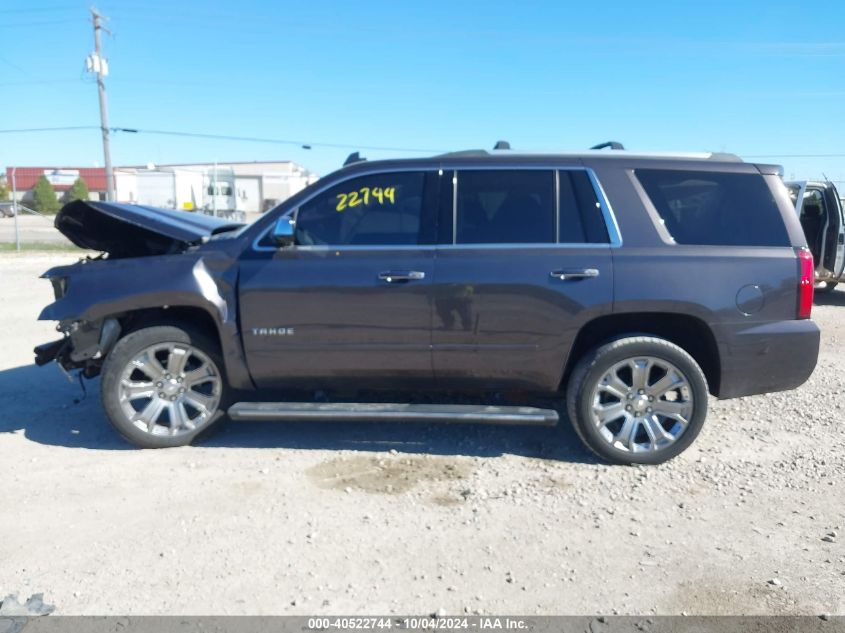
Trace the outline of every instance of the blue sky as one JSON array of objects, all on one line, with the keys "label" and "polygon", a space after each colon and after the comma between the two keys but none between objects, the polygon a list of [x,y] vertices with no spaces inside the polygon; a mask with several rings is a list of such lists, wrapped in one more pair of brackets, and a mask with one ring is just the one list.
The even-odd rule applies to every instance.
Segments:
[{"label": "blue sky", "polygon": [[[783,163],[787,177],[829,177],[845,182],[845,4],[839,2],[795,1],[621,2],[376,1],[338,2],[135,0],[103,0],[98,5],[113,33],[102,41],[111,68],[107,81],[111,126],[301,141],[315,144],[311,151],[292,145],[115,133],[112,145],[114,164],[292,159],[323,175],[339,166],[351,149],[318,147],[318,143],[441,151],[490,147],[500,138],[523,150],[578,150],[611,138],[643,151],[732,151],[752,161]],[[93,46],[87,1],[0,0],[0,129],[99,125],[96,88],[82,64]],[[97,130],[0,135],[0,165],[101,165],[102,150]],[[420,153],[363,150],[370,159]],[[790,157],[807,154],[833,154],[815,158]]]}]

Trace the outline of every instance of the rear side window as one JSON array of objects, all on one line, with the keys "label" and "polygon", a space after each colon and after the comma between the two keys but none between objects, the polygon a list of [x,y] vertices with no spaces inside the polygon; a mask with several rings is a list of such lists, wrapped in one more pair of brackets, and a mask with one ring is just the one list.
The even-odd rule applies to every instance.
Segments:
[{"label": "rear side window", "polygon": [[594,188],[586,171],[582,170],[559,171],[559,205],[560,211],[559,234],[559,242],[563,244],[588,243],[605,243],[609,242],[608,232]]},{"label": "rear side window", "polygon": [[419,243],[425,174],[421,172],[405,172],[368,175],[345,181],[320,194],[300,207],[296,220],[296,243],[302,245],[414,245]]},{"label": "rear side window", "polygon": [[754,174],[722,173],[702,171],[637,169],[635,173],[661,218],[667,231],[678,244],[738,246],[788,246],[790,242],[774,195],[762,177]]},{"label": "rear side window", "polygon": [[456,243],[463,244],[506,243],[555,243],[555,231],[554,172],[533,170],[480,170],[458,172],[457,226]]}]

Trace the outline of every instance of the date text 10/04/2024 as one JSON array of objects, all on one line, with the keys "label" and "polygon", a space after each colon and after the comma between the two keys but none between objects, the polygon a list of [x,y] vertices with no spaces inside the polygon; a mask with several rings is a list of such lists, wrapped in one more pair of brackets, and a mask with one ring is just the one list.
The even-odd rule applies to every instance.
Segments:
[{"label": "date text 10/04/2024", "polygon": [[395,628],[401,630],[526,630],[530,627],[525,620],[518,618],[496,617],[400,617],[396,618],[382,617],[354,617],[350,618],[309,618],[307,629],[317,631],[334,630],[382,630]]}]

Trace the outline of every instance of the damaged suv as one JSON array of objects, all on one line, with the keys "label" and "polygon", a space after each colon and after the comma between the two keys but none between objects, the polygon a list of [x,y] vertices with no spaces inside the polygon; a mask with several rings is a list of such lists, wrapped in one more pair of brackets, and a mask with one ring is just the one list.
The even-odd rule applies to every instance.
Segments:
[{"label": "damaged suv", "polygon": [[[731,155],[644,155],[615,150],[551,155],[471,151],[413,160],[352,161],[246,226],[194,214],[113,203],[81,201],[66,205],[55,220],[57,228],[77,245],[103,255],[47,271],[56,297],[39,318],[57,321],[64,338],[35,349],[38,365],[55,360],[66,371],[101,377],[101,398],[110,422],[124,437],[142,448],[186,445],[225,415],[234,420],[373,420],[556,424],[563,410],[586,445],[602,458],[617,463],[661,463],[691,445],[706,419],[708,396],[729,398],[795,388],[809,377],[817,361],[820,332],[811,319],[814,262],[777,166],[748,164]],[[268,394],[280,389],[330,396],[278,402]]]}]

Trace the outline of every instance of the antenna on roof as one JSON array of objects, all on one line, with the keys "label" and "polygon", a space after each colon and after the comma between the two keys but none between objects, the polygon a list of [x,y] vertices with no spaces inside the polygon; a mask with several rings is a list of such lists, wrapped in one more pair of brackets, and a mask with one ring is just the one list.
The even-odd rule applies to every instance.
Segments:
[{"label": "antenna on roof", "polygon": [[496,150],[507,150],[511,149],[510,143],[508,141],[500,140],[498,141],[497,141],[493,149]]},{"label": "antenna on roof", "polygon": [[343,167],[360,162],[363,162],[367,160],[366,158],[360,156],[360,152],[357,151],[350,154],[344,162]]},{"label": "antenna on roof", "polygon": [[624,150],[624,146],[620,143],[615,141],[609,141],[594,146],[589,149],[594,150],[599,150],[609,148],[612,150]]}]

